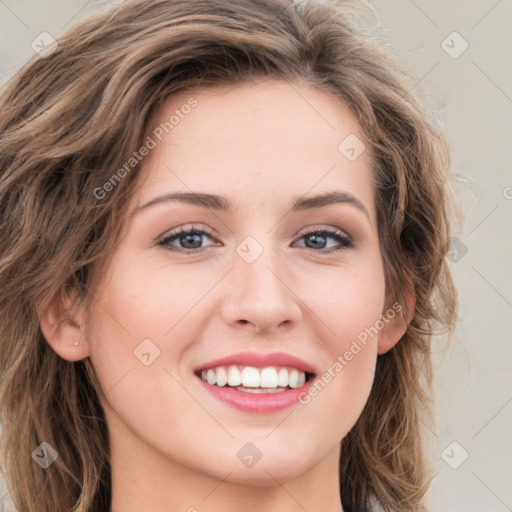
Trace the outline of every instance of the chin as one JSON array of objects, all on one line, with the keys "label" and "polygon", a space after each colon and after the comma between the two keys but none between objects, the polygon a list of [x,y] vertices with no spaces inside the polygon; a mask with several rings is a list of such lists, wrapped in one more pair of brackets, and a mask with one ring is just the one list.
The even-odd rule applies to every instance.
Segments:
[{"label": "chin", "polygon": [[[309,465],[304,461],[299,465],[296,464],[292,465],[286,461],[271,461],[265,465],[261,459],[256,465],[251,468],[246,468],[238,465],[235,469],[231,468],[232,472],[226,480],[233,484],[246,486],[265,487],[275,487],[277,483],[283,483],[294,479],[307,472],[308,468],[314,466],[314,461]],[[227,470],[224,474],[219,477],[224,480],[229,471]]]},{"label": "chin", "polygon": [[307,453],[303,450],[297,450],[297,443],[287,443],[280,439],[276,439],[274,443],[261,439],[261,443],[255,438],[253,444],[249,442],[243,443],[235,441],[232,448],[223,450],[223,455],[213,456],[208,463],[209,474],[216,479],[223,480],[229,473],[228,482],[240,485],[251,485],[263,487],[272,487],[276,485],[276,480],[280,483],[291,480],[300,476],[312,468],[321,460],[321,456],[317,446],[308,447]]}]

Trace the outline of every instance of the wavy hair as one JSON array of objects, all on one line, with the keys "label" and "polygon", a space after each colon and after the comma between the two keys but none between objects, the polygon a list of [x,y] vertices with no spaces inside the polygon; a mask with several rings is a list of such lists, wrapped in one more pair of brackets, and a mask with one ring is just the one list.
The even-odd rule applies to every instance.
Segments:
[{"label": "wavy hair", "polygon": [[[373,173],[381,250],[384,266],[387,300],[405,304],[405,295],[413,289],[415,296],[414,315],[405,335],[392,350],[378,357],[374,382],[367,404],[354,427],[341,442],[340,494],[345,512],[367,510],[375,501],[384,511],[409,512],[424,510],[423,499],[429,485],[431,473],[422,441],[423,424],[432,420],[432,374],[430,350],[432,334],[454,331],[457,305],[456,293],[445,257],[449,247],[452,212],[449,182],[450,152],[448,142],[430,113],[416,77],[380,38],[372,11],[361,3],[338,0],[129,0],[93,14],[64,33],[51,55],[31,59],[6,85],[0,95],[0,411],[3,429],[0,450],[3,472],[18,512],[109,512],[111,497],[110,437],[99,397],[103,394],[89,358],[76,362],[65,361],[52,350],[40,331],[38,316],[55,298],[75,297],[68,313],[90,306],[92,279],[99,279],[105,262],[112,255],[124,227],[120,223],[141,174],[135,166],[105,198],[95,194],[143,143],[157,108],[174,93],[194,88],[264,79],[304,82],[344,101],[354,113],[374,152]],[[31,453],[44,441],[58,448],[59,458],[46,471],[33,462]]]}]

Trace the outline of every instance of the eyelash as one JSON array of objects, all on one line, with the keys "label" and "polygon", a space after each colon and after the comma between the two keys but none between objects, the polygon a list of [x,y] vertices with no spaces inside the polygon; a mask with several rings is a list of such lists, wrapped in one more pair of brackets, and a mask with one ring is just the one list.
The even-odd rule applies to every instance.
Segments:
[{"label": "eyelash", "polygon": [[[171,241],[178,240],[181,236],[195,234],[203,235],[212,240],[213,236],[207,232],[203,230],[192,227],[188,229],[182,229],[170,233],[158,241],[156,245],[164,248],[172,252],[187,254],[192,254],[204,251],[205,247],[192,249],[178,248],[170,245]],[[314,252],[326,253],[335,252],[356,247],[355,245],[350,237],[344,234],[340,230],[329,228],[321,228],[304,233],[298,238],[301,239],[313,235],[319,235],[336,239],[340,245],[338,247],[327,249],[329,250],[322,249]],[[312,249],[314,248],[303,247],[307,249]]]}]

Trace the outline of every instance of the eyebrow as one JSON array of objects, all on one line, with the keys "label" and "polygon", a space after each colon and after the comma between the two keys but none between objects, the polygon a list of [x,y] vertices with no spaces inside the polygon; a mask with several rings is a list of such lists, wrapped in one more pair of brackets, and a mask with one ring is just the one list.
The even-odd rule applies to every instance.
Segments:
[{"label": "eyebrow", "polygon": [[[239,203],[234,204],[223,196],[213,194],[196,192],[171,192],[155,197],[142,205],[135,208],[132,214],[133,215],[156,204],[167,202],[176,201],[192,205],[223,212],[234,211]],[[331,191],[319,195],[308,197],[301,196],[295,200],[292,206],[292,211],[300,211],[316,209],[326,206],[336,204],[348,204],[353,206],[365,214],[370,221],[370,217],[368,211],[362,202],[350,193],[342,191]]]}]

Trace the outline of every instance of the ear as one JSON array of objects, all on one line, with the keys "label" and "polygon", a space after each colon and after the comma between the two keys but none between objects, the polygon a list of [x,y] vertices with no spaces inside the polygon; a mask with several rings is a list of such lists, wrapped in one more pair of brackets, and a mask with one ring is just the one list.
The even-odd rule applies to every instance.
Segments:
[{"label": "ear", "polygon": [[66,318],[64,314],[74,298],[75,294],[62,298],[59,296],[54,297],[46,310],[41,313],[37,307],[38,312],[40,327],[45,338],[54,351],[62,358],[69,361],[77,361],[89,356],[89,347],[83,329],[83,319],[81,315],[77,314],[70,318]]},{"label": "ear", "polygon": [[382,313],[381,320],[385,326],[379,331],[378,350],[378,354],[381,355],[387,352],[396,345],[405,333],[414,316],[415,302],[415,296],[414,287],[410,279],[406,275],[406,280],[408,284],[405,294],[405,305],[395,302],[392,306]]}]

